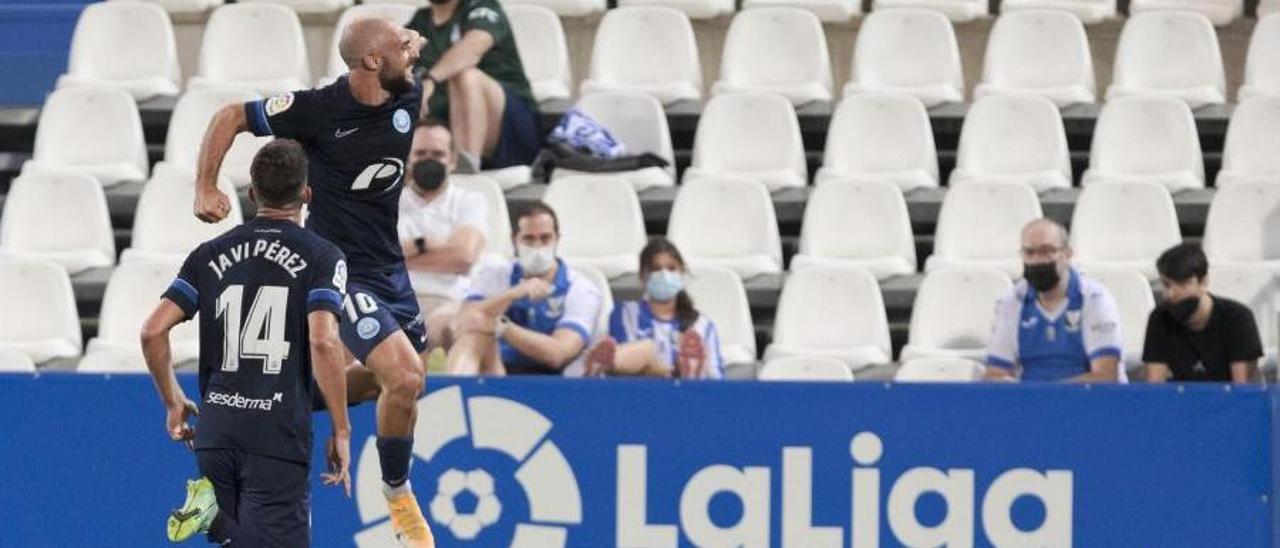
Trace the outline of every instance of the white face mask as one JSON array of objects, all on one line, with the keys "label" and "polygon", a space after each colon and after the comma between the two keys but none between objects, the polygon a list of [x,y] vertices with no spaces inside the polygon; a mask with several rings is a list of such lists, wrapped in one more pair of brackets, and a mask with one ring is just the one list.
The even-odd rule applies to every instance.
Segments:
[{"label": "white face mask", "polygon": [[536,247],[527,246],[523,244],[517,244],[517,259],[525,274],[533,276],[539,276],[544,274],[551,270],[556,261],[555,254],[555,248],[551,245]]}]

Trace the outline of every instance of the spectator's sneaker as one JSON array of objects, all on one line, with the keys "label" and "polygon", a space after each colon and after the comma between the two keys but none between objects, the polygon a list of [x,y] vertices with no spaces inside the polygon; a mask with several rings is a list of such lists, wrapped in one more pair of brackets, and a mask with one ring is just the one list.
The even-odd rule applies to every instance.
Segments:
[{"label": "spectator's sneaker", "polygon": [[704,377],[705,353],[705,346],[702,337],[693,329],[687,329],[680,336],[677,368],[680,378],[700,378]]},{"label": "spectator's sneaker", "polygon": [[175,543],[184,542],[196,534],[206,532],[218,510],[213,486],[207,478],[203,477],[197,480],[187,482],[187,495],[183,506],[179,509],[174,510],[169,517],[167,523],[168,540]]},{"label": "spectator's sneaker", "polygon": [[435,548],[434,539],[415,497],[410,490],[387,498],[393,528],[397,541],[403,546],[411,548]]},{"label": "spectator's sneaker", "polygon": [[600,341],[591,349],[586,358],[585,363],[585,377],[604,377],[613,370],[616,357],[617,345],[616,341],[611,337],[606,337]]}]

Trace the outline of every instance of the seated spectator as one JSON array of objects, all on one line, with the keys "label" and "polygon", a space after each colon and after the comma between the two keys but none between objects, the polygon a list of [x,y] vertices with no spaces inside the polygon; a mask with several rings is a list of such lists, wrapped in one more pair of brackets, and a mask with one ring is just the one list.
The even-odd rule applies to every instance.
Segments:
[{"label": "seated spectator", "polygon": [[1158,259],[1156,265],[1163,287],[1161,304],[1151,312],[1145,337],[1143,354],[1148,382],[1163,383],[1171,378],[1176,381],[1210,381],[1246,383],[1257,379],[1257,361],[1263,354],[1257,326],[1251,310],[1240,302],[1210,294],[1207,289],[1208,261],[1199,245],[1183,243],[1166,250]]},{"label": "seated spectator", "polygon": [[457,147],[470,166],[495,169],[531,163],[541,147],[541,134],[536,104],[520,58],[507,15],[497,0],[432,0],[431,5],[417,10],[407,26],[426,38],[417,65],[423,69],[423,114],[448,121],[455,133]]},{"label": "seated spectator", "polygon": [[1022,231],[1022,254],[1024,261],[1024,278],[998,300],[992,336],[989,344],[987,378],[997,380],[1098,382],[1124,382],[1126,378],[1120,363],[1123,346],[1119,314],[1112,296],[1104,286],[1082,275],[1069,265],[1072,255],[1066,228],[1050,219],[1037,219],[1027,224]]},{"label": "seated spectator", "polygon": [[724,370],[716,327],[709,317],[698,312],[689,296],[683,289],[684,261],[675,245],[660,236],[651,240],[640,253],[639,270],[645,289],[644,300],[623,302],[612,310],[609,326],[609,336],[598,343],[586,357],[587,376],[622,375],[692,378],[723,378]]},{"label": "seated spectator", "polygon": [[589,278],[581,277],[555,255],[560,230],[555,211],[540,202],[519,212],[514,236],[517,252],[517,261],[484,269],[475,276],[465,303],[450,327],[449,371],[456,374],[559,374],[580,355],[590,343],[603,300],[599,290]]}]

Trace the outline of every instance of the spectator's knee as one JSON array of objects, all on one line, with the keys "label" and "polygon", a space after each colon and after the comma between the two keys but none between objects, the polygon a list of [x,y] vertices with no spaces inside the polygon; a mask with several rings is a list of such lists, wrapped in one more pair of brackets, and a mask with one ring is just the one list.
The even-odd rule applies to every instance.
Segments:
[{"label": "spectator's knee", "polygon": [[455,74],[450,80],[450,84],[456,86],[468,89],[473,89],[481,85],[487,77],[481,70],[475,67],[469,67]]}]

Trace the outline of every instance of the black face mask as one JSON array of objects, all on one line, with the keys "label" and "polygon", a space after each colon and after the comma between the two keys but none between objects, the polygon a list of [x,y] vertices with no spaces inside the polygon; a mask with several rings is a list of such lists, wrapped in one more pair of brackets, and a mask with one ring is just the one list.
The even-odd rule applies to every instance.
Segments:
[{"label": "black face mask", "polygon": [[416,162],[412,168],[412,174],[415,185],[422,190],[429,192],[439,189],[444,182],[447,176],[446,167],[442,162],[432,159],[427,159]]},{"label": "black face mask", "polygon": [[1024,277],[1030,286],[1039,292],[1043,292],[1051,290],[1058,285],[1060,281],[1060,277],[1055,263],[1042,263],[1040,264],[1024,264]]},{"label": "black face mask", "polygon": [[1199,305],[1199,297],[1188,297],[1181,300],[1170,303],[1166,302],[1164,306],[1169,315],[1176,321],[1181,324],[1187,323],[1197,310]]}]

